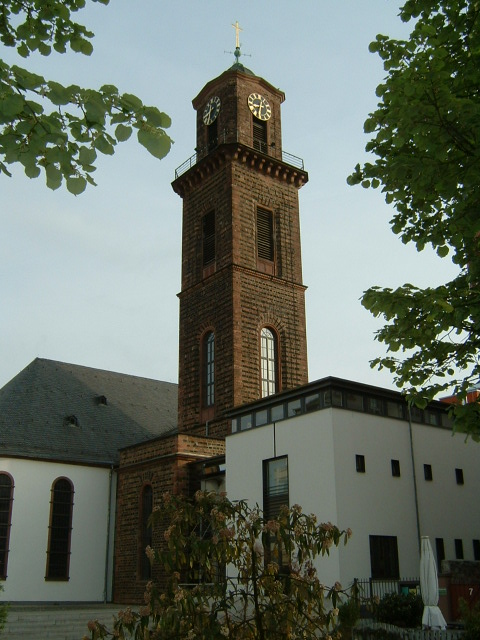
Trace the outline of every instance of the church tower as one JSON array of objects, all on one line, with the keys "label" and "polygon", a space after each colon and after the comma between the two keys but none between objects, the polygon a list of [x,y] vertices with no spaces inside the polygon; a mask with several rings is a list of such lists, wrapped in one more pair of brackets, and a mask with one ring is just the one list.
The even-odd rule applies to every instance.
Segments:
[{"label": "church tower", "polygon": [[223,415],[231,408],[308,382],[304,290],[302,278],[298,190],[308,179],[302,160],[283,151],[281,129],[281,105],[285,98],[284,93],[240,64],[237,32],[236,63],[218,77],[207,83],[193,101],[197,125],[195,154],[177,169],[172,189],[183,198],[182,273],[180,300],[179,372],[179,430],[225,436],[229,426]]}]

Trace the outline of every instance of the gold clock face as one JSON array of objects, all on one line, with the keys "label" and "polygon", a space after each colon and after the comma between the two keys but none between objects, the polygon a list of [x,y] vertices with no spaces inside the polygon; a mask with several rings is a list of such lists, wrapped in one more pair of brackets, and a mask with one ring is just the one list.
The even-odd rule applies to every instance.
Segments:
[{"label": "gold clock face", "polygon": [[261,95],[257,93],[251,93],[248,98],[248,105],[251,111],[255,117],[259,119],[264,121],[268,120],[271,116],[271,107],[269,103],[266,98]]},{"label": "gold clock face", "polygon": [[217,117],[220,110],[221,102],[219,96],[214,96],[210,98],[205,107],[203,114],[203,121],[205,125],[209,125],[213,123]]}]

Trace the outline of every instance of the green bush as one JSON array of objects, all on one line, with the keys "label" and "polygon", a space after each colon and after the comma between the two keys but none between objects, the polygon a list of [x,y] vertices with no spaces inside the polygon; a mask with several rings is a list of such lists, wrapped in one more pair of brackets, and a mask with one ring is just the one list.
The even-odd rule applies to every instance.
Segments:
[{"label": "green bush", "polygon": [[[0,603],[0,635],[6,623],[8,612],[8,605]],[[4,586],[0,585],[0,592],[3,591],[3,587]]]},{"label": "green bush", "polygon": [[375,619],[380,622],[391,624],[403,628],[415,628],[421,626],[423,610],[423,603],[421,597],[413,594],[399,594],[391,593],[384,596],[376,606],[374,612]]},{"label": "green bush", "polygon": [[360,616],[360,606],[358,600],[354,598],[350,598],[344,603],[343,603],[338,607],[339,611],[338,615],[339,629],[342,639],[349,640],[352,636],[352,630],[354,627]]},{"label": "green bush", "polygon": [[480,601],[471,606],[462,598],[459,602],[462,619],[464,623],[465,632],[462,640],[478,640],[480,637]]}]

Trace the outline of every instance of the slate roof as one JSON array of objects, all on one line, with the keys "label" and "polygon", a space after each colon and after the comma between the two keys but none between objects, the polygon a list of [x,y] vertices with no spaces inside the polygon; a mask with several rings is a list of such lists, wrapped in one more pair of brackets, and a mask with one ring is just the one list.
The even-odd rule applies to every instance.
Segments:
[{"label": "slate roof", "polygon": [[0,455],[60,461],[99,464],[113,464],[119,461],[119,449],[169,433],[175,433],[177,429],[177,384],[165,382],[60,362],[37,358],[0,390]]}]

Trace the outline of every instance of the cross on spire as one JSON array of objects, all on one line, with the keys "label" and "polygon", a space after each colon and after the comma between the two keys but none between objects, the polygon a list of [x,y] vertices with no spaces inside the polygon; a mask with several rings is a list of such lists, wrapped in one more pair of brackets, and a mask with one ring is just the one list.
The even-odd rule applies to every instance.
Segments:
[{"label": "cross on spire", "polygon": [[240,50],[239,32],[244,30],[239,26],[238,19],[234,24],[230,25],[235,29],[236,33],[236,49]]}]

